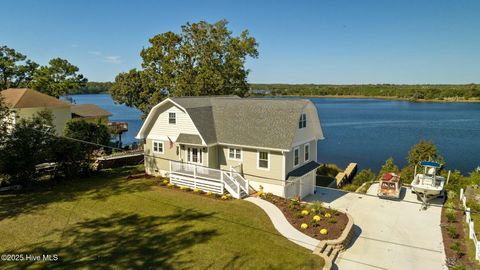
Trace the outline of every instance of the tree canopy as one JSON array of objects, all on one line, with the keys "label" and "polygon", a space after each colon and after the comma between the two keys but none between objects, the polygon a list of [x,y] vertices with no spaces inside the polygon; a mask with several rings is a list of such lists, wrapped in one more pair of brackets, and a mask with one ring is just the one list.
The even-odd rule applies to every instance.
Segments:
[{"label": "tree canopy", "polygon": [[134,106],[146,113],[155,105],[168,96],[228,95],[232,94],[243,96],[249,91],[247,80],[249,70],[245,68],[245,61],[247,57],[258,58],[257,44],[255,39],[249,35],[248,30],[244,30],[239,36],[233,36],[231,31],[227,27],[228,21],[222,20],[212,24],[202,21],[195,23],[188,23],[181,27],[181,33],[167,32],[155,36],[149,40],[151,46],[143,49],[140,54],[143,61],[141,70],[132,69],[128,72],[118,74],[111,89],[112,96],[116,101],[130,106]]},{"label": "tree canopy", "polygon": [[38,64],[30,60],[24,55],[20,53],[13,49],[6,46],[0,46],[0,90],[9,88],[22,87],[26,86],[31,81],[33,74],[38,67]]},{"label": "tree canopy", "polygon": [[42,66],[36,70],[32,79],[30,86],[34,89],[49,95],[57,97],[78,89],[86,84],[87,80],[83,75],[78,73],[79,68],[73,65],[64,59],[58,58],[50,59],[48,66]]}]

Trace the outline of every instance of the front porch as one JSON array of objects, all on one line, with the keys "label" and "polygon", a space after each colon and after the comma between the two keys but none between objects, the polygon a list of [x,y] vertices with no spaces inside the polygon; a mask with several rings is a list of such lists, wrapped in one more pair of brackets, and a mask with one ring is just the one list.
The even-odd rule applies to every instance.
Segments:
[{"label": "front porch", "polygon": [[241,198],[249,194],[249,185],[247,180],[243,178],[243,176],[232,168],[230,171],[224,171],[193,164],[174,161],[170,161],[170,165],[169,174],[171,183],[180,186],[186,186],[193,189],[199,189],[206,192],[211,192],[219,194],[224,194],[226,189],[234,198]]}]

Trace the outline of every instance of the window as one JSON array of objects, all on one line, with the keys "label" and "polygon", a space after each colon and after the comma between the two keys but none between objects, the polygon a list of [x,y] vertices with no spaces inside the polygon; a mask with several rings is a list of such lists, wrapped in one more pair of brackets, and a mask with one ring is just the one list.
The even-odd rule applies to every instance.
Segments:
[{"label": "window", "polygon": [[241,155],[241,149],[237,148],[229,148],[229,159],[237,160],[241,160],[242,156]]},{"label": "window", "polygon": [[306,126],[306,114],[304,113],[302,113],[299,121],[299,129],[305,128]]},{"label": "window", "polygon": [[153,152],[155,153],[159,153],[163,154],[164,152],[164,147],[163,142],[157,141],[153,141]]},{"label": "window", "polygon": [[299,163],[299,149],[298,147],[294,149],[294,166],[297,166]]},{"label": "window", "polygon": [[267,169],[269,169],[269,153],[267,152],[259,151],[258,154],[258,168]]},{"label": "window", "polygon": [[176,113],[172,112],[170,112],[169,115],[169,124],[176,124]]},{"label": "window", "polygon": [[309,144],[305,144],[304,147],[304,160],[307,161],[309,160],[309,147],[310,149],[309,145],[310,146]]}]

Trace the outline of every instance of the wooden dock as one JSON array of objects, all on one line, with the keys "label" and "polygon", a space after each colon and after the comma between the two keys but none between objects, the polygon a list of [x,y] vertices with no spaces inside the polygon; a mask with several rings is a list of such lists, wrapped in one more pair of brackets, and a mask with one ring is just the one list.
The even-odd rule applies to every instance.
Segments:
[{"label": "wooden dock", "polygon": [[356,163],[350,163],[347,167],[344,172],[341,172],[337,174],[335,178],[336,182],[336,187],[338,188],[344,185],[344,183],[352,180],[355,175],[357,171],[358,164]]}]

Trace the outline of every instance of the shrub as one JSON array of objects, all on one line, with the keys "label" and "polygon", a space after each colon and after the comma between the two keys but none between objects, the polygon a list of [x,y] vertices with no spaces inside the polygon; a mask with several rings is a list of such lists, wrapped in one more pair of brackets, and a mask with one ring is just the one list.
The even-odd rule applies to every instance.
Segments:
[{"label": "shrub", "polygon": [[457,264],[450,269],[455,270],[470,270],[470,268],[468,268],[465,266],[461,264]]},{"label": "shrub", "polygon": [[358,188],[359,186],[352,184],[348,184],[341,187],[343,188],[340,189],[347,191],[355,192]]},{"label": "shrub", "polygon": [[448,221],[449,222],[451,223],[456,222],[456,213],[455,211],[457,210],[451,209],[447,209],[446,212],[446,217]]},{"label": "shrub", "polygon": [[[314,212],[320,211],[323,208],[322,203],[322,202],[317,200],[313,202],[310,205],[310,209]],[[312,210],[315,209],[315,211]]]},{"label": "shrub", "polygon": [[288,207],[289,207],[289,209],[293,210],[297,208],[299,206],[299,202],[294,200],[291,200]]},{"label": "shrub", "polygon": [[308,228],[308,224],[304,223],[302,224],[301,225],[301,229],[305,229],[304,230]]},{"label": "shrub", "polygon": [[335,218],[331,218],[331,220],[330,218],[328,222],[333,224],[337,223],[337,220]]},{"label": "shrub", "polygon": [[454,251],[457,256],[457,257],[461,257],[463,255],[463,251],[462,253],[460,243],[459,241],[455,241],[450,247],[452,251]]},{"label": "shrub", "polygon": [[364,183],[367,182],[374,181],[375,179],[375,174],[369,169],[363,169],[356,175],[352,181],[352,184],[358,187]]},{"label": "shrub", "polygon": [[338,173],[342,171],[336,164],[323,164],[317,169],[316,174],[319,175],[324,175],[326,176],[335,177]]},{"label": "shrub", "polygon": [[446,225],[446,230],[448,235],[453,239],[457,239],[459,236],[459,234],[458,234],[455,226],[453,225],[448,225],[447,227]]},{"label": "shrub", "polygon": [[294,212],[293,215],[294,218],[299,219],[303,217],[303,215],[299,212]]}]

